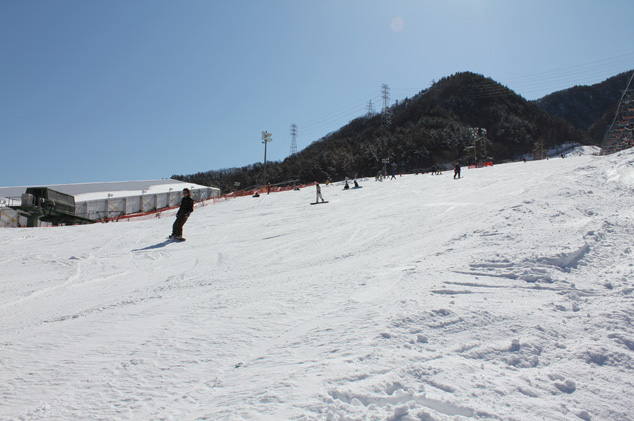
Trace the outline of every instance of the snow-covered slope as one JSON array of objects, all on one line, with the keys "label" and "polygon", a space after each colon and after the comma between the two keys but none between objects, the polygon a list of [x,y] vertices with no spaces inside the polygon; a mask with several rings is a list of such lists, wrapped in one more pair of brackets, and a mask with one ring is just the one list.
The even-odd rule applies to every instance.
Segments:
[{"label": "snow-covered slope", "polygon": [[185,226],[185,243],[165,243],[174,218],[73,227],[2,230],[0,261],[0,419],[199,419],[464,420],[473,419],[624,420],[634,418],[634,150],[606,157],[581,156],[463,171],[463,179],[453,181],[452,174],[404,176],[392,181],[361,180],[362,189],[343,191],[340,184],[321,187],[328,204],[309,206],[316,196],[313,188],[232,200],[196,209]]}]

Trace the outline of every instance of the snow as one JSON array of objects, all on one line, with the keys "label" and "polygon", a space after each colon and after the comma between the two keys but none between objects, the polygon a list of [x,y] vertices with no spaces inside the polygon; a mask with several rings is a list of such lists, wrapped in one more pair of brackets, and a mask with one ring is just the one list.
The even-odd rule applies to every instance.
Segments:
[{"label": "snow", "polygon": [[166,243],[173,218],[54,228],[2,230],[0,285],[0,420],[139,419],[469,420],[473,419],[624,420],[634,418],[634,149],[609,156],[580,155],[461,171],[464,178],[454,181],[451,175],[407,175],[391,181],[361,180],[362,189],[343,191],[341,183],[321,187],[328,204],[313,206],[315,188],[235,199],[197,208],[185,226],[186,243]]}]

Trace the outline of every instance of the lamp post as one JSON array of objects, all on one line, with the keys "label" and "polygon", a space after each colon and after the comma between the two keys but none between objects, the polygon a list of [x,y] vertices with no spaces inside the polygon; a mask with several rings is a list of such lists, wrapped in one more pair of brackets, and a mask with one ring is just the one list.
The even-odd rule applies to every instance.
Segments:
[{"label": "lamp post", "polygon": [[265,176],[267,179],[266,181],[268,182],[267,167],[266,162],[267,164],[267,143],[271,141],[272,141],[272,134],[266,131],[262,131],[262,144],[263,142],[265,146],[264,157],[264,168]]},{"label": "lamp post", "polygon": [[383,172],[384,176],[387,176],[387,173],[386,166],[389,162],[389,158],[385,158],[381,160],[384,165]]}]

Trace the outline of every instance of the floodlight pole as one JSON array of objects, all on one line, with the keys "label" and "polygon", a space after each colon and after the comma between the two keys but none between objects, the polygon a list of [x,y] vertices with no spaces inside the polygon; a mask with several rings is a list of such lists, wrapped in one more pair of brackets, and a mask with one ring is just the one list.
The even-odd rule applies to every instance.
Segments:
[{"label": "floodlight pole", "polygon": [[262,131],[262,144],[263,142],[265,146],[264,157],[264,168],[265,176],[267,179],[266,181],[268,182],[267,165],[267,143],[271,141],[272,141],[272,134],[266,131]]}]

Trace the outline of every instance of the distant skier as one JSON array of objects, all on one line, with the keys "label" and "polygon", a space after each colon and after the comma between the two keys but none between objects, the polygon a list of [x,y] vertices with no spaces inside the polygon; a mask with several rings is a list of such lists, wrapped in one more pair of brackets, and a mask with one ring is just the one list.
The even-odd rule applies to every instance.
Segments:
[{"label": "distant skier", "polygon": [[355,187],[353,188],[358,188],[360,187],[357,181],[355,179],[354,181],[354,185]]},{"label": "distant skier", "polygon": [[350,188],[347,177],[346,177],[345,181],[344,190],[346,190]]},{"label": "distant skier", "polygon": [[183,227],[189,216],[193,212],[194,208],[194,201],[190,196],[190,192],[188,188],[184,188],[183,191],[183,197],[181,201],[180,207],[176,215],[176,220],[173,225],[172,233],[169,238],[181,241],[185,239],[182,236]]},{"label": "distant skier", "polygon": [[325,201],[321,193],[321,189],[319,183],[317,182],[315,182],[316,188],[316,203],[320,202],[319,201],[320,198],[322,202],[326,202]]},{"label": "distant skier", "polygon": [[460,179],[461,170],[459,162],[458,164],[457,162],[454,171],[454,177],[452,178],[456,179],[456,178]]}]

